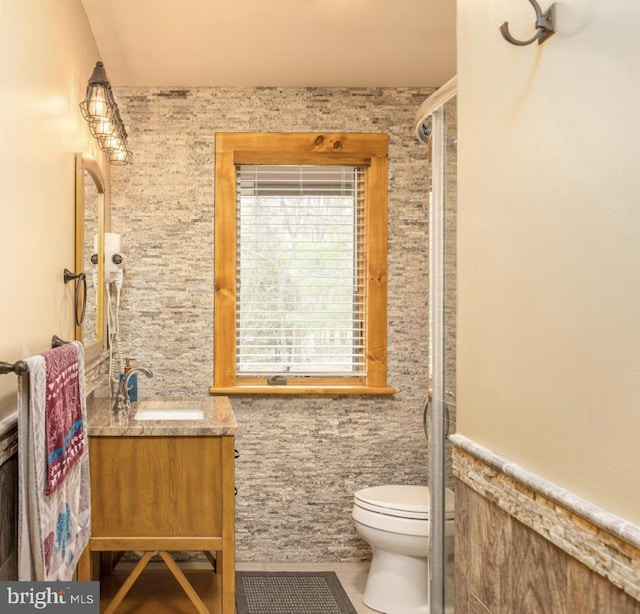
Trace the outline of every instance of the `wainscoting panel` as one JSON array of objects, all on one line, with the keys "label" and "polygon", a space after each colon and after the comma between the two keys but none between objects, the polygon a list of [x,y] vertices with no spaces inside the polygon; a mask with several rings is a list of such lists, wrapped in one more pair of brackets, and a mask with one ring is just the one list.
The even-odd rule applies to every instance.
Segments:
[{"label": "wainscoting panel", "polygon": [[[469,572],[469,586],[478,599],[484,604],[494,604],[502,608],[508,604],[511,598],[510,589],[510,577],[503,572],[510,567],[509,563],[511,536],[511,526],[508,515],[500,510],[493,510],[491,504],[481,497],[468,497],[469,504],[469,534],[474,537],[469,541],[469,555],[468,560],[471,564]],[[482,560],[482,564],[476,563]]]},{"label": "wainscoting panel", "polygon": [[507,564],[511,569],[511,609],[515,612],[548,612],[549,605],[553,603],[553,612],[569,612],[567,589],[567,571],[568,557],[562,551],[518,521],[513,520],[509,523],[511,527],[511,545]]},{"label": "wainscoting panel", "polygon": [[[610,533],[578,513],[577,509],[562,508],[556,501],[571,499],[561,492],[554,496],[552,485],[544,483],[544,496],[531,486],[538,480],[515,480],[513,466],[508,476],[498,468],[502,461],[486,450],[455,434],[453,467],[456,478],[456,598],[455,602],[456,614],[540,613],[569,614],[640,614],[640,585],[637,580],[640,569],[640,552],[635,543],[635,528],[608,516],[605,511],[595,514],[590,506],[585,515],[605,519],[602,523],[614,528]],[[622,535],[632,535],[628,542]]]}]

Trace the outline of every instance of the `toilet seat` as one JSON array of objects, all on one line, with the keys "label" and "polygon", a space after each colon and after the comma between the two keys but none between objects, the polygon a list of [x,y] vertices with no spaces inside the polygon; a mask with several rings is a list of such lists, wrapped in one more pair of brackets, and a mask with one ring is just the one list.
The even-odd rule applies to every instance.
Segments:
[{"label": "toilet seat", "polygon": [[[424,486],[396,485],[384,485],[362,489],[354,493],[354,502],[357,507],[388,516],[428,521],[430,517],[430,492],[428,487]],[[445,498],[446,520],[454,520],[454,494],[450,489],[446,489]]]}]

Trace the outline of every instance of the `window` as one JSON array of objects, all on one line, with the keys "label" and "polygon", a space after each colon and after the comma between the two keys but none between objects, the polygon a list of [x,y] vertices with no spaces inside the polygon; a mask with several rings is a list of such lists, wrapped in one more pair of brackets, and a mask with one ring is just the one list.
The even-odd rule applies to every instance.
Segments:
[{"label": "window", "polygon": [[386,220],[387,198],[387,136],[378,134],[221,134],[216,136],[215,243],[214,393],[295,393],[390,394],[395,391],[386,384]]},{"label": "window", "polygon": [[236,313],[236,369],[238,376],[268,377],[278,374],[282,377],[364,376],[366,372],[364,357],[364,201],[363,168],[359,166],[275,165],[240,165],[236,167],[237,290]]}]

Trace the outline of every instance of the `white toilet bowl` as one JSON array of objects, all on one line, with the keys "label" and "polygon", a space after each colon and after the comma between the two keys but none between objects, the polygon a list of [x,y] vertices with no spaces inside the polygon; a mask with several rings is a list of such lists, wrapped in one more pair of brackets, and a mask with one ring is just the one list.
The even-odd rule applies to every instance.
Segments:
[{"label": "white toilet bowl", "polygon": [[[430,525],[429,514],[430,494],[427,486],[386,485],[362,489],[354,493],[354,505],[352,514],[357,532],[372,546],[373,556],[362,601],[370,608],[386,614],[429,614],[429,561],[428,557]],[[453,539],[454,493],[448,489],[446,493],[447,526],[445,532],[448,539]]]}]

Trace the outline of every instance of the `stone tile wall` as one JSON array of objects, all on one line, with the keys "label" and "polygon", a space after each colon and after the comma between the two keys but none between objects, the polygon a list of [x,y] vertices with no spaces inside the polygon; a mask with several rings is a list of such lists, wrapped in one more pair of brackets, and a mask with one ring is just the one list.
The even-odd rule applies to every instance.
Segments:
[{"label": "stone tile wall", "polygon": [[213,378],[213,258],[214,138],[216,132],[381,132],[389,134],[389,272],[388,380],[399,392],[392,398],[235,396],[231,401],[239,422],[237,474],[237,555],[239,560],[300,561],[360,560],[369,557],[369,547],[357,537],[350,515],[354,490],[382,483],[426,484],[429,453],[422,427],[422,410],[426,395],[428,251],[427,234],[428,170],[427,149],[412,136],[415,112],[432,89],[228,88],[118,88],[114,90],[135,157],[132,166],[112,168],[112,231],[121,233],[126,272],[120,310],[120,343],[126,355],[155,371],[154,379],[138,379],[139,395],[206,394]]}]

